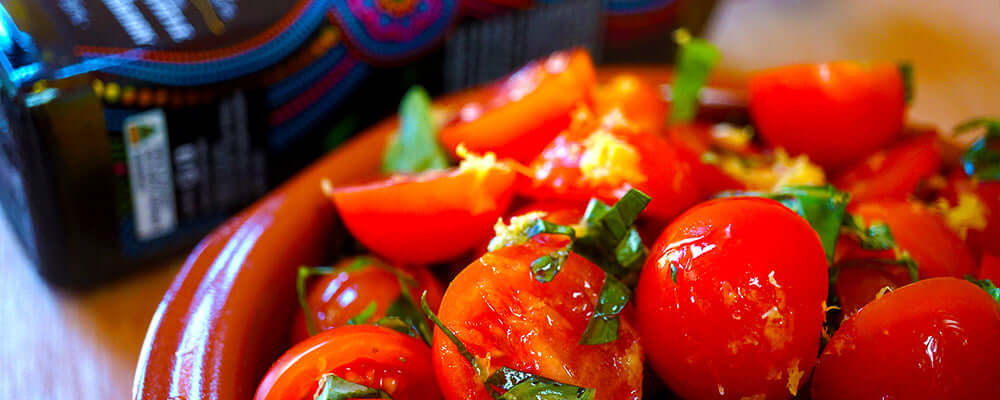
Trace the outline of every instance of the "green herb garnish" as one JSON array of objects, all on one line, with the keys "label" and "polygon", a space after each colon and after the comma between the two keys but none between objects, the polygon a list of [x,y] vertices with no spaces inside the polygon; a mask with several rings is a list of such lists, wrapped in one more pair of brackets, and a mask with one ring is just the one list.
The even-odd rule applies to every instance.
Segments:
[{"label": "green herb garnish", "polygon": [[904,92],[904,104],[911,104],[915,94],[915,89],[912,64],[908,62],[899,62],[897,66],[902,80]]},{"label": "green herb garnish", "polygon": [[584,226],[586,232],[575,241],[573,250],[616,277],[629,284],[633,284],[643,264],[648,253],[633,225],[637,219],[639,214],[650,202],[650,197],[635,189],[632,189],[611,207],[596,199],[592,199],[581,222]]},{"label": "green herb garnish", "polygon": [[692,37],[686,30],[680,29],[675,32],[675,40],[679,46],[675,64],[674,79],[671,85],[671,108],[669,120],[670,124],[685,123],[692,121],[697,114],[699,102],[698,98],[700,91],[707,81],[710,72],[720,58],[720,52],[716,47],[706,40]]},{"label": "green herb garnish", "polygon": [[376,389],[348,381],[333,374],[324,374],[319,380],[319,386],[313,400],[336,400],[359,399],[392,399],[387,393],[380,389]]},{"label": "green herb garnish", "polygon": [[627,286],[612,275],[607,275],[603,284],[594,313],[579,343],[590,345],[602,344],[615,341],[618,336],[619,321],[618,316],[624,309],[631,297],[631,293]]},{"label": "green herb garnish", "polygon": [[984,290],[998,303],[1000,303],[1000,290],[991,280],[987,279],[976,279],[972,277],[967,275],[966,278],[968,281],[978,286]]},{"label": "green herb garnish", "polygon": [[377,305],[375,301],[372,301],[358,314],[350,319],[348,322],[348,325],[355,325],[366,324],[372,317],[376,311]]},{"label": "green herb garnish", "polygon": [[973,118],[958,125],[954,128],[955,134],[962,134],[980,128],[986,129],[983,137],[974,142],[961,158],[963,168],[967,175],[983,180],[1000,180],[1000,153],[997,149],[1000,145],[1000,120],[991,118]]},{"label": "green herb garnish", "polygon": [[431,99],[425,90],[419,86],[413,86],[404,96],[399,108],[399,130],[390,140],[386,150],[383,162],[383,171],[391,173],[414,173],[428,170],[448,168],[449,160],[446,154],[437,141],[437,130],[434,123],[431,111]]},{"label": "green herb garnish", "polygon": [[844,219],[843,231],[857,238],[863,249],[870,250],[888,250],[896,246],[896,244],[890,229],[886,224],[879,222],[874,223],[870,225],[866,225],[860,216],[847,214]]}]

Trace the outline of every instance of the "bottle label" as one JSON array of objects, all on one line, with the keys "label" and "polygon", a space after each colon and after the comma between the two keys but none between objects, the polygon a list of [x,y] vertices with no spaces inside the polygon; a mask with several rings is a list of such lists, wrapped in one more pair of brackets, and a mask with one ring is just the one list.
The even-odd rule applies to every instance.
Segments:
[{"label": "bottle label", "polygon": [[124,142],[129,166],[128,171],[132,198],[136,237],[141,241],[152,240],[172,233],[177,228],[177,213],[175,202],[169,141],[165,116],[161,108],[133,115],[125,119],[123,127]]}]

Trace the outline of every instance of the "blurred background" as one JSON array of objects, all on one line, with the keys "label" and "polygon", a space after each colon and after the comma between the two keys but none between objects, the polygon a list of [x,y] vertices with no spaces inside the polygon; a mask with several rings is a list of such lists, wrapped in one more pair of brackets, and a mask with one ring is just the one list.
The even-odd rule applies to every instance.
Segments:
[{"label": "blurred background", "polygon": [[[97,19],[124,21],[120,10],[94,11],[89,20],[80,16],[96,8],[78,1],[4,1],[4,84],[0,174],[5,214],[0,227],[0,398],[127,399],[136,362],[148,322],[191,245],[214,225],[356,131],[392,112],[406,87],[419,82],[438,94],[482,83],[504,75],[526,61],[562,47],[585,44],[604,64],[669,63],[673,58],[671,33],[680,23],[714,42],[723,53],[719,72],[738,77],[756,69],[796,62],[848,59],[912,62],[917,91],[909,119],[947,129],[969,116],[996,114],[1000,107],[1000,4],[994,0],[967,0],[959,4],[924,0],[849,0],[591,1],[541,2],[528,11],[469,1],[460,10],[454,1],[438,1],[410,16],[413,23],[365,33],[342,28],[372,23],[340,1],[310,20],[308,8],[325,2],[284,3],[236,15],[240,1],[213,0],[214,15],[204,16],[206,1],[175,1],[161,8],[203,13],[205,28],[181,24],[141,31],[136,21],[122,22],[122,33],[100,28]],[[140,193],[125,160],[145,151],[148,157],[134,164],[156,171],[158,125],[184,126],[183,133],[170,132],[173,141],[185,136],[193,147],[170,146],[176,164],[210,151],[234,155],[229,164],[191,167],[208,175],[218,168],[234,168],[252,178],[227,192],[219,189],[207,198],[193,188],[188,200],[181,184],[171,219],[139,214],[121,199],[159,194],[155,181]],[[218,30],[221,25],[232,29],[184,49],[194,60],[122,47],[142,48]],[[83,183],[97,170],[115,172],[101,180],[107,188],[85,185],[32,189],[32,182],[44,171]],[[282,31],[233,54],[212,53],[215,48],[237,45],[274,25]],[[149,127],[134,144],[123,143],[130,123]],[[105,207],[92,198],[106,189],[118,196]],[[175,66],[182,61],[206,63],[200,74]],[[107,163],[94,167],[86,161],[111,148]],[[30,142],[35,136],[49,138],[47,143]],[[215,119],[220,126],[205,127],[205,121]],[[55,12],[67,19],[42,18]],[[166,116],[146,111],[165,108]],[[55,214],[71,216],[50,222]]]}]

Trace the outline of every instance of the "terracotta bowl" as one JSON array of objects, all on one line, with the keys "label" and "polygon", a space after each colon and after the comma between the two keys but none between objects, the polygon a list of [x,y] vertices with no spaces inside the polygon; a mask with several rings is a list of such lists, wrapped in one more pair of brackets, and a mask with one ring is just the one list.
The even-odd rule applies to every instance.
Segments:
[{"label": "terracotta bowl", "polygon": [[[386,139],[397,127],[397,118],[390,118],[374,126],[303,171],[275,190],[220,226],[194,249],[162,300],[150,324],[138,363],[133,385],[133,398],[146,400],[251,399],[260,379],[272,363],[287,348],[290,323],[295,311],[295,269],[301,265],[315,265],[324,261],[330,236],[338,224],[334,206],[322,193],[319,182],[325,177],[335,185],[370,177],[378,170]],[[657,67],[603,68],[598,75],[600,80],[616,72],[627,71],[641,76],[651,84],[664,85],[671,75],[668,69]],[[443,97],[434,103],[443,107],[457,107],[482,93],[482,88]],[[739,95],[728,97],[724,94],[722,98],[710,99],[706,109],[723,110],[739,106]]]}]

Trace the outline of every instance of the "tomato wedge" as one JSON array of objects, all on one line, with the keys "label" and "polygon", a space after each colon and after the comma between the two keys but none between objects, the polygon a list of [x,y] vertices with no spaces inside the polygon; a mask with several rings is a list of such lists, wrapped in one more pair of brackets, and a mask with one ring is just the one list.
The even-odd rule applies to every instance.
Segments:
[{"label": "tomato wedge", "polygon": [[554,53],[546,58],[528,64],[495,86],[483,100],[469,103],[461,108],[457,120],[446,126],[440,131],[440,138],[445,147],[456,153],[459,144],[464,144],[469,151],[476,153],[495,152],[500,158],[511,158],[523,163],[529,162],[560,132],[570,126],[570,112],[580,103],[592,103],[592,93],[596,84],[596,75],[589,53],[581,48],[571,51]]},{"label": "tomato wedge", "polygon": [[657,88],[648,84],[636,75],[628,74],[614,75],[606,84],[598,86],[595,97],[595,107],[598,114],[602,115],[614,109],[619,109],[627,119],[634,122],[642,131],[658,134],[662,134],[667,120],[668,107]]},{"label": "tomato wedge", "polygon": [[671,218],[696,201],[697,189],[686,164],[682,163],[670,143],[666,139],[639,130],[616,109],[597,120],[583,118],[579,125],[561,134],[532,162],[533,180],[531,190],[524,194],[536,198],[583,202],[595,197],[610,204],[615,202],[631,189],[636,188],[653,198],[643,215],[664,220]]},{"label": "tomato wedge", "polygon": [[1000,370],[995,364],[1000,357],[1000,309],[995,301],[981,289],[968,282],[952,278],[933,278],[908,285],[888,293],[862,308],[856,316],[845,321],[825,348],[813,375],[812,398],[816,400],[853,399],[1000,399]]},{"label": "tomato wedge", "polygon": [[[541,235],[526,243],[503,248],[487,254],[471,264],[456,277],[445,292],[439,314],[440,318],[468,348],[471,353],[489,365],[489,374],[504,366],[576,386],[596,389],[596,399],[639,399],[641,395],[642,373],[642,353],[637,333],[626,316],[621,317],[617,340],[601,345],[584,345],[579,343],[591,317],[606,275],[599,267],[572,252],[554,279],[544,284],[534,279],[530,266],[532,261],[565,245],[565,239]],[[434,339],[434,364],[442,391],[447,399],[456,400],[490,399],[482,381],[441,330],[436,329]]]},{"label": "tomato wedge", "polygon": [[1000,182],[994,181],[979,181],[969,177],[960,171],[955,171],[949,178],[948,186],[944,194],[944,198],[952,208],[960,205],[963,196],[972,196],[978,200],[980,210],[974,210],[977,215],[971,217],[974,224],[966,230],[966,242],[976,255],[989,253],[996,257],[1000,257],[1000,219]]},{"label": "tomato wedge", "polygon": [[319,379],[325,374],[331,373],[347,381],[383,391],[396,400],[430,400],[442,398],[433,374],[430,349],[423,341],[387,328],[367,325],[339,327],[316,335],[294,346],[277,360],[262,380],[255,396],[255,400],[311,400],[319,385]]},{"label": "tomato wedge", "polygon": [[790,398],[802,391],[816,358],[823,324],[823,303],[827,299],[828,283],[827,261],[819,237],[804,219],[774,200],[759,198],[724,198],[703,203],[682,214],[664,231],[653,247],[641,274],[636,293],[637,317],[649,359],[656,372],[676,394],[686,399],[743,398],[776,399]]},{"label": "tomato wedge", "polygon": [[773,146],[783,148],[793,154],[806,154],[814,162],[830,169],[840,168],[877,150],[889,142],[902,131],[905,114],[905,84],[898,66],[894,64],[878,64],[870,65],[854,62],[841,61],[828,63],[784,66],[755,73],[748,81],[748,87],[751,116],[761,136]]},{"label": "tomato wedge", "polygon": [[834,185],[840,189],[849,192],[853,201],[866,201],[887,198],[904,199],[915,191],[920,182],[937,173],[941,167],[941,151],[936,131],[905,140],[889,148],[870,155],[861,163],[847,169],[833,179]]},{"label": "tomato wedge", "polygon": [[[319,276],[309,283],[306,295],[306,301],[312,313],[310,317],[317,331],[323,331],[345,325],[372,304],[375,304],[374,312],[365,322],[373,322],[385,316],[387,310],[401,295],[400,280],[408,280],[408,290],[415,304],[422,292],[427,291],[427,300],[432,309],[436,310],[440,303],[443,290],[436,278],[424,266],[414,266],[406,268],[396,268],[371,257],[360,256],[346,259],[333,266],[333,273]],[[309,337],[305,312],[297,312],[292,328],[292,340],[296,343]]]},{"label": "tomato wedge", "polygon": [[398,175],[376,183],[332,189],[331,196],[346,226],[353,236],[373,252],[389,260],[401,263],[424,264],[446,261],[470,250],[489,237],[493,223],[506,212],[514,193],[518,175],[504,163],[493,160],[489,156],[474,162],[465,161],[459,168],[447,171],[432,171],[408,176]]}]

